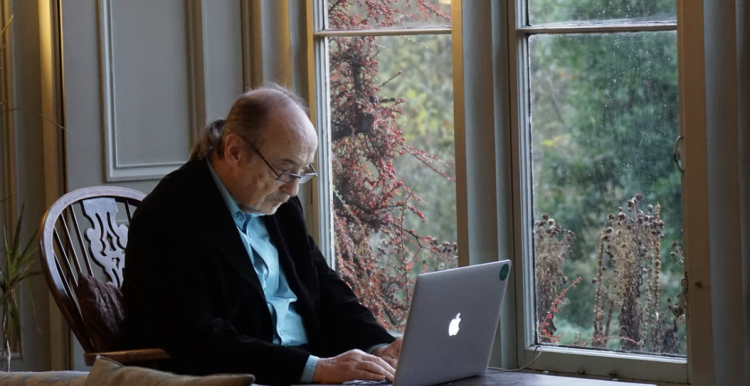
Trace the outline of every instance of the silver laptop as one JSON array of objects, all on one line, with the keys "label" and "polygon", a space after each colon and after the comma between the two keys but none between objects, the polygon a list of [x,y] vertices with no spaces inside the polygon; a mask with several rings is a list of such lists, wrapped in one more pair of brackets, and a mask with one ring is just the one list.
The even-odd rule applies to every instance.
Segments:
[{"label": "silver laptop", "polygon": [[[511,264],[509,260],[423,274],[418,277],[407,322],[402,349],[393,386],[428,386],[483,374],[487,369],[500,315],[500,309],[506,290]],[[361,385],[389,385],[387,382],[352,381],[344,384]]]}]

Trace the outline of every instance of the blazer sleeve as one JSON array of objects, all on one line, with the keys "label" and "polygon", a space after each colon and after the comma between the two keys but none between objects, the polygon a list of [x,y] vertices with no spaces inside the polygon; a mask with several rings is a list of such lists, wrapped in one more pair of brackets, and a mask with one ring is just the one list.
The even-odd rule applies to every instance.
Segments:
[{"label": "blazer sleeve", "polygon": [[313,259],[319,282],[321,309],[321,323],[327,345],[338,353],[354,349],[366,350],[371,347],[380,344],[389,344],[396,340],[379,323],[369,309],[362,305],[350,287],[342,280],[338,274],[329,267],[321,252],[310,237],[309,242],[311,246]]},{"label": "blazer sleeve", "polygon": [[255,375],[257,382],[264,384],[291,384],[298,383],[310,354],[305,351],[273,344],[241,334],[228,321],[212,316],[211,291],[222,284],[209,282],[206,273],[206,262],[215,258],[197,230],[195,222],[184,221],[184,215],[172,212],[160,212],[152,206],[147,217],[138,219],[138,211],[131,225],[127,250],[127,260],[124,292],[126,313],[135,311],[141,331],[168,353],[179,368],[187,368],[191,374],[234,373],[247,373]]}]

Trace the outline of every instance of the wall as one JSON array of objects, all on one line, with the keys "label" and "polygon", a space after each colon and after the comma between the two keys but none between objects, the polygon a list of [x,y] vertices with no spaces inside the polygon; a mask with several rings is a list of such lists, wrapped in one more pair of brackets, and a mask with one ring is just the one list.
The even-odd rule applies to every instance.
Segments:
[{"label": "wall", "polygon": [[[99,185],[116,185],[149,192],[162,177],[185,162],[191,145],[200,129],[209,121],[225,116],[234,99],[243,92],[241,2],[232,0],[161,0],[157,2],[149,0],[68,0],[62,3],[62,40],[64,88],[64,114],[67,131],[65,151],[67,158],[67,190]],[[81,348],[77,344],[72,359],[74,369],[83,369]]]},{"label": "wall", "polygon": [[[209,121],[225,116],[234,99],[244,91],[244,75],[251,73],[244,65],[243,56],[251,57],[243,44],[242,2],[235,0],[127,0],[2,0],[0,8],[0,21],[14,15],[0,73],[10,95],[3,117],[0,141],[0,198],[11,194],[15,199],[0,207],[2,219],[13,219],[25,201],[26,207],[25,237],[32,237],[46,208],[62,194],[77,188],[100,185],[119,185],[149,192],[164,175],[186,161],[188,152],[197,132]],[[34,302],[26,289],[22,291],[23,355],[14,357],[11,369],[36,371],[71,368],[84,369],[80,347],[71,338],[42,276],[34,278]]]}]

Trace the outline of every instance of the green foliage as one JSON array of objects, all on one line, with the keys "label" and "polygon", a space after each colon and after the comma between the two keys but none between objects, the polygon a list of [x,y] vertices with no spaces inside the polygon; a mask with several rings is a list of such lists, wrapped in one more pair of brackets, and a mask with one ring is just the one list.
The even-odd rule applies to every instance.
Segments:
[{"label": "green foliage", "polygon": [[[671,32],[532,36],[529,43],[532,117],[530,162],[533,176],[533,212],[536,220],[547,212],[577,236],[565,255],[565,264],[554,268],[563,271],[550,284],[566,277],[571,280],[556,289],[560,291],[582,278],[580,284],[560,298],[548,291],[543,296],[547,302],[564,301],[552,325],[558,345],[591,345],[594,333],[594,310],[596,287],[590,282],[598,276],[597,255],[602,228],[607,222],[609,213],[626,204],[624,198],[643,192],[645,201],[661,204],[661,217],[664,221],[658,293],[663,312],[667,311],[664,300],[677,297],[683,268],[680,259],[670,256],[672,240],[681,242],[681,178],[671,159],[672,145],[679,131],[679,106],[676,33]],[[442,171],[454,178],[453,85],[452,50],[450,36],[446,35],[375,37],[378,97],[381,102],[394,98],[403,99],[395,121],[406,143],[446,161]],[[421,201],[416,200],[413,205],[424,213],[426,221],[416,216],[404,217],[404,227],[443,241],[456,239],[456,195],[454,183],[421,164],[415,157],[401,156],[393,161],[397,174]],[[572,21],[595,22],[607,19],[675,20],[676,0],[529,0],[531,24],[554,23]],[[379,249],[386,237],[374,232],[368,242],[378,257],[398,255],[390,248]],[[428,270],[440,269],[438,258],[426,258],[431,253],[424,250],[423,258]],[[360,5],[375,6],[380,2],[354,2],[349,14],[361,13]],[[396,12],[409,12],[409,0],[392,3]],[[621,341],[612,339],[605,344],[608,349],[621,349]],[[455,253],[455,247],[438,241],[446,254]],[[680,352],[685,352],[684,327],[680,332]],[[412,267],[414,275],[423,269],[419,262]],[[431,24],[444,23],[436,16]]]},{"label": "green foliage", "polygon": [[[403,114],[397,116],[396,123],[402,130],[406,142],[445,161],[443,169],[449,176],[455,178],[455,156],[453,122],[453,83],[451,39],[449,35],[419,35],[413,36],[379,37],[376,41],[383,48],[377,57],[379,62],[378,81],[383,82],[394,76],[398,77],[383,86],[379,94],[380,99],[399,97],[407,100],[401,106]],[[418,229],[420,233],[433,236],[440,240],[457,240],[455,183],[427,168],[412,157],[400,157],[394,163],[406,186],[417,186],[414,191],[424,202],[414,204],[426,214],[427,221],[412,217],[407,218],[406,223],[409,228]]]},{"label": "green foliage", "polygon": [[528,0],[530,24],[558,23],[571,21],[590,22],[618,19],[674,20],[676,13],[676,0]]},{"label": "green foliage", "polygon": [[[679,105],[676,32],[645,32],[577,35],[535,35],[529,40],[532,118],[532,162],[535,219],[548,212],[578,236],[574,250],[563,269],[565,275],[571,277],[581,276],[585,279],[579,289],[568,293],[569,306],[555,319],[559,331],[565,331],[561,326],[575,325],[585,339],[593,335],[593,309],[595,286],[590,284],[597,274],[596,261],[601,228],[610,212],[626,204],[622,199],[643,191],[646,201],[661,203],[661,216],[665,222],[661,252],[660,298],[676,297],[683,268],[678,260],[669,255],[668,243],[682,238],[681,185],[680,175],[671,159],[672,145],[679,132]],[[675,20],[677,2],[673,0],[530,0],[529,9],[532,24],[559,22],[641,18],[667,20]],[[569,331],[564,341],[571,341],[574,331]]]},{"label": "green foliage", "polygon": [[24,205],[21,210],[14,229],[9,235],[7,227],[4,231],[4,260],[0,274],[0,306],[3,312],[2,333],[2,348],[9,361],[10,355],[10,342],[20,343],[22,330],[20,318],[19,305],[20,287],[25,280],[28,285],[32,298],[33,307],[33,290],[29,278],[41,274],[41,271],[32,270],[37,248],[35,244],[37,232],[26,243],[22,242],[21,234],[23,227]]},{"label": "green foliage", "polygon": [[[431,77],[427,81],[414,71],[439,54],[440,41],[450,37],[437,37],[437,45],[429,38],[360,36],[329,39],[329,58],[331,105],[332,182],[335,190],[333,205],[337,270],[366,307],[370,308],[378,320],[390,329],[404,328],[416,276],[419,272],[454,267],[457,259],[455,238],[442,241],[424,232],[434,230],[439,234],[455,235],[455,189],[445,190],[454,180],[449,169],[453,159],[444,160],[432,153],[432,144],[445,145],[445,141],[428,133],[433,126],[448,132],[440,137],[452,137],[452,114],[445,118],[446,103],[431,104],[418,87],[398,87],[399,82],[434,86],[443,89],[451,87],[450,71],[424,71]],[[337,0],[328,4],[328,22],[331,29],[389,28],[433,21],[437,17],[449,23],[450,17],[435,0]],[[447,232],[441,227],[434,227],[422,211],[432,212],[434,208],[449,213],[438,222],[449,226]],[[452,105],[452,93],[448,92],[447,104]],[[435,191],[449,193],[436,196],[429,194]]]}]

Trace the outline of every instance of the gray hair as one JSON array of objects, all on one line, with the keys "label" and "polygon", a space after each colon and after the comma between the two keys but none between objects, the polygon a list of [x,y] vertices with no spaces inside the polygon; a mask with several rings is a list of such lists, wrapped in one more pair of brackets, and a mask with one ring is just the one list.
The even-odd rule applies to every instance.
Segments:
[{"label": "gray hair", "polygon": [[219,158],[223,157],[225,142],[225,137],[229,134],[234,133],[256,148],[261,146],[264,130],[272,120],[274,114],[278,114],[287,109],[297,107],[307,114],[308,110],[304,100],[288,89],[276,84],[270,84],[246,92],[235,101],[226,119],[219,119],[211,123],[205,128],[191,149],[189,159],[192,160],[206,158],[211,151],[215,150]]}]

